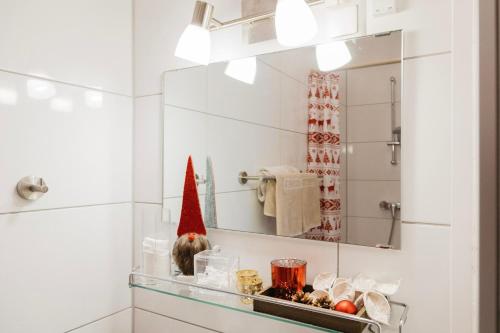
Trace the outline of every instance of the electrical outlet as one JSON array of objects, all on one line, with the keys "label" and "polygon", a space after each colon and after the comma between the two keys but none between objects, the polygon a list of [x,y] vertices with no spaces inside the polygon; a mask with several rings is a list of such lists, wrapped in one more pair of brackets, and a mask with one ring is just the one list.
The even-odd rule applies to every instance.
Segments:
[{"label": "electrical outlet", "polygon": [[375,16],[382,16],[384,15],[393,14],[397,12],[396,4],[396,0],[372,0],[372,15]]}]

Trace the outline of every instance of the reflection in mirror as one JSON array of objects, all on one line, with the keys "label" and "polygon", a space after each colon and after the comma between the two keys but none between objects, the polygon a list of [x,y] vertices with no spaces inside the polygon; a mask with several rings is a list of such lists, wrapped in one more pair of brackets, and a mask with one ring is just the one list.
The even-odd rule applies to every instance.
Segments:
[{"label": "reflection in mirror", "polygon": [[400,248],[400,213],[401,79],[402,33],[397,31],[318,46],[312,46],[257,56],[239,61],[215,63],[205,66],[167,72],[164,77],[164,117],[165,121],[164,182],[164,201],[174,221],[179,220],[186,162],[191,154],[199,178],[198,191],[208,227],[380,247]]}]

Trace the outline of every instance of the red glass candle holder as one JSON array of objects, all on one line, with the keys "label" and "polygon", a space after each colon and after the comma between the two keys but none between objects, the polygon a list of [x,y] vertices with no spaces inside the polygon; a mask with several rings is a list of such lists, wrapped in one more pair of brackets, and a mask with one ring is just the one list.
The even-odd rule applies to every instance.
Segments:
[{"label": "red glass candle holder", "polygon": [[302,291],[306,283],[306,273],[307,261],[296,259],[278,259],[271,262],[272,282],[272,286],[277,292],[280,297],[288,299],[294,294],[299,291]]}]

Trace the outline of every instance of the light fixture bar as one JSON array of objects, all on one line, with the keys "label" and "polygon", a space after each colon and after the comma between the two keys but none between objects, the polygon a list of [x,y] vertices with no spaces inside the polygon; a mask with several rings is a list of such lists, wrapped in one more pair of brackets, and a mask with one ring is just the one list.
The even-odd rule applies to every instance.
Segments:
[{"label": "light fixture bar", "polygon": [[[275,11],[270,11],[268,12],[246,16],[244,17],[224,22],[222,22],[213,18],[211,19],[209,29],[210,31],[214,31],[223,29],[231,27],[238,25],[251,23],[262,20],[274,17],[275,15]],[[325,0],[306,0],[307,5],[312,6],[319,5],[325,3]]]}]

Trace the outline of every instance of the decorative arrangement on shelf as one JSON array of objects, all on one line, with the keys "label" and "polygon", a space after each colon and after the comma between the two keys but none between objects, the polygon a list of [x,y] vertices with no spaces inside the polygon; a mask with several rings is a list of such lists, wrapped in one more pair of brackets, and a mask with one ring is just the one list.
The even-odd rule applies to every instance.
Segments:
[{"label": "decorative arrangement on shelf", "polygon": [[[396,293],[401,281],[390,283],[380,283],[361,274],[354,278],[337,278],[331,273],[319,273],[314,280],[313,286],[297,284],[297,271],[291,274],[277,274],[273,272],[273,287],[264,290],[260,295],[287,300],[305,305],[333,311],[360,318],[369,318],[383,325],[390,325],[391,308],[388,297]],[[254,302],[254,310],[303,322],[348,333],[361,333],[367,327],[366,323],[354,321],[347,318],[339,318],[333,322],[327,314],[319,313],[312,313],[302,308],[286,308],[257,298]],[[287,266],[289,273],[294,265],[292,261],[297,259],[279,259],[282,267]],[[276,279],[281,282],[275,284]],[[282,261],[288,260],[288,263]]]},{"label": "decorative arrangement on shelf", "polygon": [[174,244],[172,253],[174,261],[184,275],[188,275],[192,276],[194,273],[194,255],[202,251],[209,249],[209,243],[206,237],[206,230],[203,221],[198,195],[194,170],[191,156],[189,156],[187,166],[185,178],[181,215],[177,232],[178,238]]}]

